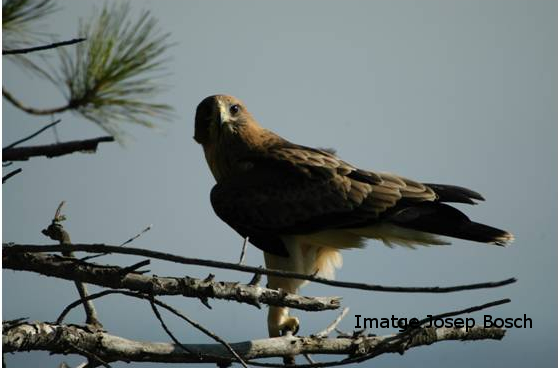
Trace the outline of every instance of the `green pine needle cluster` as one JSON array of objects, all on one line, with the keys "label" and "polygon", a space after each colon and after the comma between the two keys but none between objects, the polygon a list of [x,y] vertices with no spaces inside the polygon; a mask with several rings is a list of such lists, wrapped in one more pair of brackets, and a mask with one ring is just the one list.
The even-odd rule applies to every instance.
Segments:
[{"label": "green pine needle cluster", "polygon": [[56,11],[56,7],[52,0],[4,0],[2,8],[2,28],[3,48],[7,49],[11,48],[22,47],[43,38],[44,33],[37,29],[37,21],[42,19],[46,16]]},{"label": "green pine needle cluster", "polygon": [[91,22],[80,22],[79,36],[88,39],[73,48],[60,48],[61,71],[59,77],[69,102],[69,107],[100,126],[112,135],[119,137],[121,131],[117,123],[125,121],[152,127],[156,119],[169,119],[171,107],[165,104],[150,102],[151,98],[164,87],[160,82],[165,61],[163,55],[170,45],[167,42],[169,35],[160,33],[157,28],[157,22],[148,11],[143,11],[137,20],[131,21],[129,4],[120,3],[109,7],[105,6]]},{"label": "green pine needle cluster", "polygon": [[[41,23],[44,18],[55,12],[58,8],[52,0],[4,0],[2,7],[2,45],[3,49],[17,49],[44,43],[53,35],[45,32],[45,27]],[[46,58],[41,55],[38,60],[30,58],[26,55],[8,55],[7,58],[19,67],[43,77],[51,80],[50,74],[44,69],[44,65],[47,63]]]}]

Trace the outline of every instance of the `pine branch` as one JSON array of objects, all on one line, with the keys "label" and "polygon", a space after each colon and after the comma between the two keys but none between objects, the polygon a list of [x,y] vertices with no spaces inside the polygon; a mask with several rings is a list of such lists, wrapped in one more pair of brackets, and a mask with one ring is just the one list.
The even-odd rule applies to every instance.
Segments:
[{"label": "pine branch", "polygon": [[5,0],[2,5],[2,22],[3,42],[4,46],[12,47],[26,44],[32,41],[39,40],[45,38],[45,33],[44,26],[41,27],[40,21],[57,10],[57,6],[53,0]]},{"label": "pine branch", "polygon": [[168,60],[164,55],[170,46],[168,42],[169,34],[161,32],[154,17],[147,11],[140,12],[136,19],[132,19],[130,3],[111,4],[106,4],[99,13],[80,22],[79,36],[88,39],[86,43],[79,44],[69,52],[64,48],[59,49],[61,67],[57,77],[60,86],[64,86],[69,106],[84,117],[97,124],[111,135],[118,137],[121,130],[118,123],[124,121],[135,123],[153,128],[159,121],[170,119],[172,108],[165,103],[154,103],[154,95],[166,88],[161,82],[162,73]]}]

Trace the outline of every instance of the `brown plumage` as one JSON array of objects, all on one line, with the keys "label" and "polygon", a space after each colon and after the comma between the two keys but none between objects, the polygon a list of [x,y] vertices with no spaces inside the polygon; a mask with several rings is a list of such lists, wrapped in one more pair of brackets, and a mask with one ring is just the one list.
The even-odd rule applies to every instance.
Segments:
[{"label": "brown plumage", "polygon": [[[473,203],[484,198],[479,194],[463,187],[437,184],[424,184],[389,173],[381,173],[359,169],[338,158],[329,150],[316,149],[294,144],[261,127],[247,110],[244,104],[233,96],[217,95],[208,97],[199,104],[196,113],[194,139],[202,145],[209,167],[217,182],[211,192],[211,203],[217,215],[239,233],[265,252],[266,267],[310,274],[316,272],[325,277],[333,277],[334,270],[342,264],[339,249],[362,247],[367,238],[381,239],[387,245],[398,244],[406,246],[449,244],[436,235],[441,235],[501,245],[513,240],[513,236],[508,232],[470,221],[464,214],[443,202]],[[298,329],[298,319],[288,316],[288,308],[270,307],[268,325],[270,336],[278,336],[283,329]],[[269,277],[269,286],[295,293],[304,282],[298,280]]]}]

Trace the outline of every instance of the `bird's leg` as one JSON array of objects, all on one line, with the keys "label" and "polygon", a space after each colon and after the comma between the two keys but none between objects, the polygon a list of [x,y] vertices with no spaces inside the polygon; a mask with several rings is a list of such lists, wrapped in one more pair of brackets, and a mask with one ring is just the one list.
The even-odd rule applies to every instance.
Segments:
[{"label": "bird's leg", "polygon": [[[299,320],[297,317],[289,316],[289,307],[270,306],[268,314],[268,331],[270,337],[278,337],[284,335],[289,331],[294,334],[298,333],[299,327]],[[286,279],[270,276],[268,278],[268,287],[273,289],[280,290],[291,293],[296,293],[298,288],[294,285],[292,281],[298,281],[293,279]]]}]

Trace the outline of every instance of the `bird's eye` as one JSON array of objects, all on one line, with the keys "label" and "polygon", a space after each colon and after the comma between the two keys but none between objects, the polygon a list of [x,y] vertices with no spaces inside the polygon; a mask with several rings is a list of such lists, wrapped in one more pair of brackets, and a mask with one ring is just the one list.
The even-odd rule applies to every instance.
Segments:
[{"label": "bird's eye", "polygon": [[230,106],[229,112],[230,110],[231,115],[236,115],[240,110],[240,106],[237,104],[233,104],[235,105]]}]

